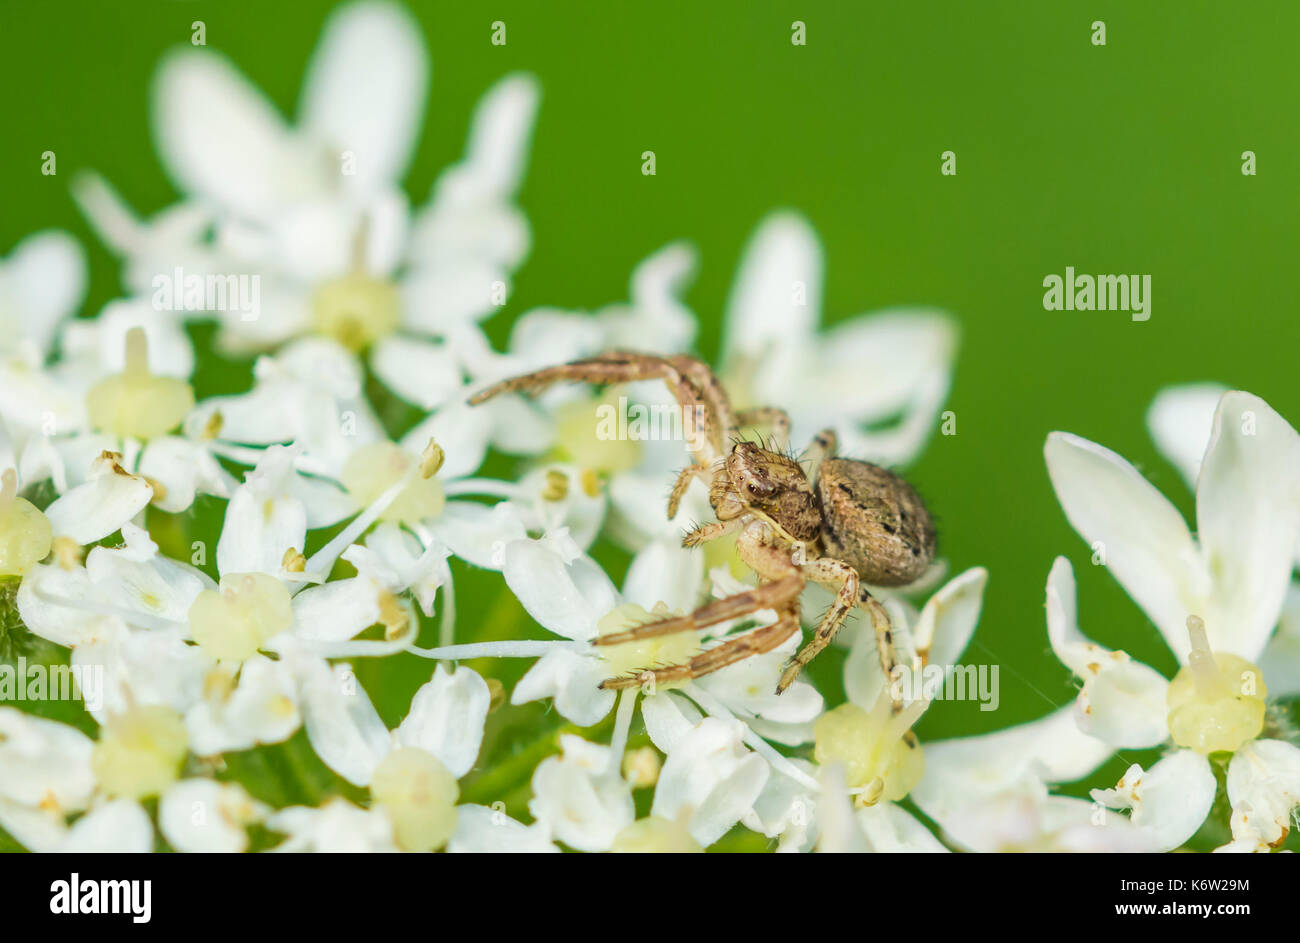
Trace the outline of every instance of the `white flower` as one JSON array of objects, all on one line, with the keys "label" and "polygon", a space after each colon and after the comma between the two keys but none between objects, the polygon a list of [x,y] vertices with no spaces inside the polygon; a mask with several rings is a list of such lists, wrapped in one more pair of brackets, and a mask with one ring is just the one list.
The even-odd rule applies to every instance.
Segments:
[{"label": "white flower", "polygon": [[[408,714],[396,730],[388,731],[364,691],[346,666],[329,667],[322,661],[302,661],[296,669],[303,678],[303,717],[310,742],[321,760],[355,785],[369,787],[375,807],[382,807],[391,821],[396,845],[407,851],[437,850],[452,838],[458,826],[457,781],[472,768],[477,758],[490,700],[489,688],[481,676],[464,666],[447,673],[440,664],[431,679],[415,693]],[[483,837],[462,832],[462,842],[473,843]]]},{"label": "white flower", "polygon": [[[824,257],[816,235],[804,218],[788,211],[767,216],[751,239],[737,274],[726,312],[722,377],[738,407],[776,406],[788,410],[792,419],[794,442],[801,445],[825,427],[837,430],[841,452],[889,466],[914,459],[931,433],[950,385],[951,362],[956,346],[956,329],[946,314],[920,309],[896,309],[852,319],[819,334]],[[870,431],[868,425],[901,416],[892,428]]]},{"label": "white flower", "polygon": [[[128,277],[137,292],[151,291],[156,277],[171,278],[178,265],[185,275],[236,274],[258,277],[258,310],[208,311],[222,318],[220,343],[228,349],[265,349],[306,333],[327,333],[358,351],[369,347],[372,367],[381,380],[410,402],[429,407],[446,391],[447,375],[460,372],[484,342],[476,322],[504,302],[511,272],[529,251],[528,226],[513,202],[523,170],[538,92],[528,76],[509,76],[490,90],[476,112],[465,159],[443,172],[426,207],[412,214],[400,185],[418,138],[428,86],[429,58],[415,21],[395,4],[364,2],[344,6],[328,20],[304,80],[296,122],[288,124],[265,97],[221,56],[204,49],[185,49],[164,60],[155,83],[154,122],[160,155],[186,201],[150,223],[140,223],[105,184],[91,177],[77,181],[77,197],[104,238],[127,258]],[[204,236],[208,214],[215,234],[209,243]]]},{"label": "white flower", "polygon": [[565,735],[561,740],[562,754],[542,760],[534,773],[532,781],[533,797],[529,803],[530,813],[560,841],[579,851],[601,851],[610,849],[619,833],[636,819],[631,790],[620,774],[618,757],[608,747],[591,743],[573,735]]},{"label": "white flower", "polygon": [[[1088,441],[1056,432],[1048,440],[1045,453],[1054,486],[1070,522],[1163,634],[1182,667],[1172,682],[1120,651],[1107,651],[1079,633],[1073,574],[1067,561],[1058,559],[1048,580],[1048,628],[1054,651],[1085,682],[1075,708],[1080,728],[1118,748],[1153,746],[1171,741],[1181,749],[1146,771],[1132,767],[1116,790],[1095,792],[1099,800],[1134,809],[1133,822],[1147,822],[1173,848],[1192,836],[1214,800],[1215,784],[1206,753],[1230,751],[1229,779],[1239,783],[1267,781],[1270,799],[1241,786],[1233,814],[1234,839],[1260,845],[1275,841],[1291,810],[1282,797],[1300,794],[1300,748],[1262,737],[1265,726],[1265,682],[1256,663],[1266,662],[1268,641],[1281,616],[1300,532],[1300,436],[1261,399],[1238,391],[1221,396],[1197,479],[1197,538],[1193,537],[1175,508],[1118,455]],[[1164,802],[1176,802],[1187,815],[1160,808]]]},{"label": "white flower", "polygon": [[743,818],[750,814],[771,774],[770,767],[764,759],[744,747],[742,724],[706,717],[668,749],[655,791],[651,814],[669,820],[684,818],[690,835],[703,847],[714,843]]},{"label": "white flower", "polygon": [[[917,742],[909,729],[943,689],[931,689],[925,669],[962,669],[958,662],[977,625],[987,573],[978,567],[953,578],[931,598],[913,621],[896,599],[886,601],[902,663],[920,683],[906,683],[908,676],[885,680],[870,631],[860,627],[845,667],[845,687],[851,701],[818,721],[816,755],[821,766],[821,796],[816,801],[820,851],[944,851],[945,846],[897,802],[906,794],[959,847],[982,852],[1015,847],[1073,847],[1078,843],[1117,850],[1145,847],[1126,820],[1112,814],[1093,824],[1092,804],[1048,795],[1047,784],[1077,780],[1099,766],[1111,752],[1106,744],[1077,730],[1067,711],[989,734],[924,743]],[[890,690],[895,684],[903,698],[903,710],[892,711]],[[1107,825],[1107,829],[1075,832],[1074,825]]]},{"label": "white flower", "polygon": [[30,850],[52,850],[64,839],[66,815],[84,810],[89,806],[95,791],[96,781],[91,765],[93,742],[73,727],[33,716],[8,706],[0,707],[0,825]]},{"label": "white flower", "polygon": [[[57,428],[78,425],[85,411],[82,400],[65,389],[44,369],[54,349],[58,326],[74,315],[84,299],[87,266],[80,246],[65,232],[50,230],[32,234],[17,245],[8,257],[0,260],[0,415],[15,440],[15,453],[21,453],[28,437],[38,441],[48,435],[51,420]],[[24,479],[32,477],[24,470]]]}]

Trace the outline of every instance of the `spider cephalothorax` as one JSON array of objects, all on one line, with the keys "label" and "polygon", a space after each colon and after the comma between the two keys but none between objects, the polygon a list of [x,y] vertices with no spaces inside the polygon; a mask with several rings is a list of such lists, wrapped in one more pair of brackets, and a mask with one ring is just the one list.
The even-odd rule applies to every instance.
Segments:
[{"label": "spider cephalothorax", "polygon": [[[889,677],[897,663],[888,615],[864,584],[901,587],[921,577],[935,556],[935,527],[917,491],[893,472],[865,462],[835,457],[834,431],[823,431],[798,461],[788,455],[789,418],[782,410],[771,408],[734,412],[720,382],[706,364],[694,358],[615,352],[505,380],[474,395],[473,404],[507,391],[537,392],[560,380],[617,383],[659,378],[665,381],[683,409],[702,417],[694,430],[693,464],[681,472],[669,498],[668,516],[673,518],[690,482],[697,477],[709,478],[709,495],[718,521],[696,527],[684,537],[685,546],[696,546],[726,534],[737,534],[737,552],[760,578],[756,588],[705,604],[688,615],[668,617],[593,640],[597,645],[614,645],[666,634],[696,630],[769,609],[779,613],[776,622],[728,638],[682,664],[657,667],[604,681],[601,687],[616,688],[683,680],[710,673],[751,655],[773,650],[799,631],[799,595],[809,580],[831,587],[837,595],[812,638],[789,663],[777,685],[778,694],[790,685],[802,668],[831,641],[855,605],[865,608],[871,616],[882,666]],[[766,446],[740,438],[740,429],[766,425],[772,432]]]}]

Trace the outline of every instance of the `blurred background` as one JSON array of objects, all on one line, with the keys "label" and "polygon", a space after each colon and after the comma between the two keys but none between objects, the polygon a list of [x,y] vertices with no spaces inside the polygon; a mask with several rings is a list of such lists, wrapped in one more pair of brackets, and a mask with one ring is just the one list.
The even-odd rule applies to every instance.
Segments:
[{"label": "blurred background", "polygon": [[[1051,491],[1041,454],[1045,435],[1060,428],[1097,440],[1128,457],[1190,517],[1194,502],[1176,472],[1155,453],[1143,420],[1152,396],[1166,384],[1215,379],[1259,394],[1295,424],[1300,418],[1295,362],[1299,151],[1292,120],[1300,79],[1294,64],[1300,5],[1259,0],[1245,12],[1209,2],[874,2],[731,0],[624,4],[498,0],[490,7],[431,0],[410,4],[433,55],[430,104],[407,192],[423,202],[438,171],[461,155],[473,104],[501,74],[522,69],[538,75],[544,93],[522,201],[535,241],[509,306],[488,323],[500,343],[517,314],[539,304],[582,309],[624,299],[632,266],[668,241],[687,237],[699,250],[702,265],[686,299],[701,318],[700,354],[716,355],[725,300],[744,242],[765,213],[784,206],[805,213],[825,244],[827,322],[892,305],[943,307],[962,324],[951,402],[959,434],[935,437],[909,474],[936,512],[951,573],[979,564],[991,570],[981,625],[965,661],[1002,664],[1000,710],[982,715],[973,703],[936,704],[918,728],[924,741],[1028,720],[1070,700],[1075,688],[1048,648],[1043,615],[1044,582],[1054,555],[1068,554],[1078,574],[1083,629],[1170,674],[1175,663],[1152,626],[1071,531]],[[141,212],[151,213],[176,198],[152,150],[148,88],[158,58],[204,20],[208,46],[227,55],[288,114],[294,110],[304,67],[332,3],[9,1],[0,6],[0,69],[5,93],[0,255],[37,228],[66,227],[85,244],[93,271],[86,315],[117,295],[117,263],[92,237],[68,195],[68,180],[81,167],[101,170]],[[1079,272],[1151,274],[1152,319],[1136,324],[1125,313],[1044,311],[1042,279],[1070,265]],[[459,632],[466,638],[541,636],[492,574],[464,573]],[[359,670],[385,717],[397,720],[429,664]],[[513,755],[527,748],[504,727],[535,730],[544,707],[533,713],[497,712],[491,734]],[[202,371],[198,394],[244,388],[247,363]],[[838,661],[818,662],[816,676],[835,704]],[[507,23],[507,46],[490,45],[491,21]],[[41,153],[56,151],[58,176],[40,175]],[[657,176],[641,175],[641,151],[656,151]],[[940,175],[941,153],[956,152],[958,175]],[[510,685],[524,666],[486,665]],[[792,21],[806,22],[807,46],[790,44]],[[1244,150],[1257,153],[1258,176],[1240,173]],[[1093,20],[1106,22],[1106,46],[1091,44]],[[503,785],[467,785],[480,802]]]}]

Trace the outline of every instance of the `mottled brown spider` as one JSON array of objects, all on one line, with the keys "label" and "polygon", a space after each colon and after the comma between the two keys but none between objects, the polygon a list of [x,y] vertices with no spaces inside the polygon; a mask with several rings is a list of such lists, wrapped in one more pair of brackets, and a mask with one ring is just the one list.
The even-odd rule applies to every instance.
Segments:
[{"label": "mottled brown spider", "polygon": [[[682,664],[657,667],[604,681],[602,688],[627,688],[647,683],[678,682],[711,673],[751,655],[772,651],[800,630],[799,596],[809,580],[833,588],[837,595],[812,638],[787,665],[776,687],[783,693],[807,663],[828,646],[855,605],[866,609],[872,621],[882,667],[889,678],[897,662],[889,616],[865,585],[902,586],[920,578],[934,558],[936,534],[931,516],[914,488],[892,472],[867,462],[835,457],[836,439],[833,429],[820,432],[798,462],[787,454],[790,423],[787,413],[775,407],[734,412],[719,380],[705,362],[686,356],[663,357],[628,352],[612,352],[502,381],[472,396],[472,405],[509,391],[538,393],[557,381],[584,381],[603,385],[663,378],[685,413],[702,417],[693,432],[692,464],[680,473],[669,497],[668,514],[671,519],[693,478],[709,478],[710,500],[718,521],[695,527],[683,539],[689,548],[735,532],[739,556],[757,573],[760,583],[751,590],[704,604],[688,615],[666,618],[593,639],[595,645],[610,645],[700,629],[770,608],[779,614],[776,621],[727,639]],[[741,429],[768,426],[772,436],[763,446],[740,438]]]}]

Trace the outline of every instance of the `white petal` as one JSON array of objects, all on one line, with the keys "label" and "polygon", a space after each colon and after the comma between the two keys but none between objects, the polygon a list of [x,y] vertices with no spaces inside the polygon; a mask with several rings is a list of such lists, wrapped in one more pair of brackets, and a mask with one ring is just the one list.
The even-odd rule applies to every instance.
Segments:
[{"label": "white petal", "polygon": [[[42,356],[50,352],[55,332],[60,322],[74,314],[84,297],[86,282],[86,260],[80,245],[67,233],[55,230],[45,230],[26,237],[14,249],[8,258],[0,262],[0,302],[5,310],[0,316],[0,325],[9,335],[0,340],[0,347],[7,347],[14,337],[27,338]],[[18,318],[18,323],[10,323],[10,317]]]},{"label": "white petal", "polygon": [[116,616],[98,615],[67,603],[92,597],[92,590],[88,575],[82,567],[68,570],[57,564],[34,566],[20,582],[16,603],[24,624],[34,635],[66,647],[73,648],[126,630]]},{"label": "white petal", "polygon": [[510,289],[509,273],[497,263],[479,259],[462,259],[450,263],[441,261],[435,264],[428,264],[410,272],[401,284],[404,324],[411,330],[433,335],[447,334],[465,323],[479,320],[498,308],[498,296],[509,299]]},{"label": "white petal", "polygon": [[558,853],[559,849],[549,840],[546,828],[542,825],[526,826],[495,809],[473,804],[463,804],[457,807],[457,827],[447,846],[449,853]]},{"label": "white petal", "polygon": [[381,621],[379,589],[371,579],[358,577],[333,581],[303,590],[293,600],[293,631],[296,638],[339,642],[353,638],[369,627]]},{"label": "white petal", "polygon": [[516,685],[512,693],[511,704],[519,704],[548,697],[553,698],[555,708],[559,714],[578,726],[587,727],[597,723],[606,716],[613,707],[616,695],[613,690],[602,690],[597,685],[610,674],[604,662],[599,659],[557,644],[556,648],[540,658]]},{"label": "white petal", "polygon": [[616,591],[603,571],[589,557],[581,556],[568,563],[543,540],[518,540],[505,545],[503,573],[508,586],[531,616],[547,630],[571,639],[586,640],[596,636],[598,620],[618,605]]},{"label": "white petal", "polygon": [[[817,810],[818,798],[806,783],[796,781],[789,776],[776,774],[768,777],[759,795],[741,820],[745,826],[770,838],[780,839],[776,851],[785,853],[806,852],[812,849],[818,834]],[[791,763],[815,780],[817,769],[811,762],[792,758]]]},{"label": "white petal", "polygon": [[660,751],[667,753],[704,718],[702,713],[687,699],[670,691],[663,691],[643,698],[641,704],[643,722],[650,740]]},{"label": "white petal", "polygon": [[[133,630],[120,632],[105,640],[78,645],[72,652],[72,663],[90,682],[83,685],[84,701],[91,714],[102,724],[110,717],[125,712],[135,705],[161,705],[183,713],[197,700],[205,679],[214,663],[199,647],[186,644],[178,635],[158,631]],[[95,689],[102,677],[102,690]]]},{"label": "white petal", "polygon": [[93,547],[87,556],[86,571],[93,585],[93,596],[98,601],[110,605],[116,613],[130,622],[132,612],[140,614],[142,626],[153,627],[153,619],[163,619],[183,625],[187,623],[189,610],[199,593],[215,586],[210,578],[194,567],[159,555],[156,546],[144,530],[127,523],[121,530],[128,543],[122,548]]},{"label": "white petal", "polygon": [[1071,708],[1062,708],[1038,720],[983,735],[924,743],[925,771],[921,781],[910,796],[931,819],[944,824],[980,799],[1004,793],[1027,782],[1068,782],[1084,777],[1112,754],[1109,745],[1079,732]]},{"label": "white petal", "polygon": [[463,162],[450,169],[438,183],[437,196],[457,203],[502,201],[511,197],[519,188],[524,172],[539,96],[538,84],[530,75],[514,74],[501,79],[483,97],[476,109],[466,154]]},{"label": "white petal", "polygon": [[403,337],[388,337],[377,343],[371,353],[371,366],[388,388],[408,402],[427,410],[440,406],[462,389],[463,378],[456,355],[448,344]]},{"label": "white petal", "polygon": [[106,453],[96,460],[93,479],[74,488],[53,502],[45,512],[55,536],[65,536],[82,545],[90,544],[117,531],[147,506],[153,495],[153,489],[145,480],[124,470],[117,460],[121,457]]},{"label": "white petal", "polygon": [[858,810],[856,816],[858,824],[866,838],[871,850],[878,853],[893,853],[898,852],[943,853],[949,851],[923,824],[903,808],[892,802],[881,802],[876,805]]},{"label": "white petal", "polygon": [[1256,839],[1270,845],[1279,842],[1293,825],[1292,811],[1300,802],[1300,748],[1280,740],[1263,739],[1250,742],[1234,753],[1227,772],[1227,793],[1233,810],[1232,825],[1234,839]]},{"label": "white petal", "polygon": [[273,447],[267,450],[256,468],[246,476],[245,483],[237,488],[227,506],[226,515],[217,549],[218,571],[223,574],[260,572],[278,574],[287,550],[303,551],[306,531],[306,512],[303,504],[289,494],[288,484],[294,474],[292,467],[293,451],[280,447]]},{"label": "white petal", "polygon": [[437,520],[429,522],[429,529],[460,558],[488,570],[500,570],[506,559],[506,548],[511,542],[525,540],[528,536],[518,510],[510,501],[503,501],[494,505],[482,504],[472,501],[448,501]]},{"label": "white petal", "polygon": [[172,179],[182,191],[198,195],[253,219],[273,219],[287,198],[320,188],[322,177],[310,175],[311,165],[268,100],[224,59],[206,50],[189,49],[173,54],[162,63],[154,83],[154,133],[160,155]]},{"label": "white petal", "polygon": [[912,631],[914,644],[926,663],[947,666],[957,664],[975,630],[981,612],[983,595],[988,576],[987,570],[978,566],[966,571],[951,580],[927,601]]},{"label": "white petal", "polygon": [[420,126],[429,80],[429,60],[418,28],[412,17],[395,4],[363,3],[342,7],[328,20],[307,72],[298,116],[304,128],[336,152],[352,151],[355,156],[355,174],[342,180],[343,184],[368,189],[399,180],[407,167]]},{"label": "white petal", "polygon": [[672,612],[689,612],[695,608],[703,589],[704,563],[703,555],[681,546],[680,542],[656,541],[649,544],[633,558],[626,577],[623,595],[626,601],[637,604],[650,611],[661,601]]},{"label": "white petal", "polygon": [[1217,784],[1209,763],[1204,756],[1189,750],[1180,750],[1160,760],[1147,772],[1139,764],[1132,764],[1115,787],[1107,790],[1095,789],[1091,791],[1093,799],[1113,809],[1133,809],[1130,819],[1133,825],[1151,831],[1157,850],[1169,851],[1177,848],[1193,836],[1204,822],[1214,802]]},{"label": "white petal", "polygon": [[[1224,395],[1218,409],[1197,488],[1198,537],[1215,580],[1214,607],[1204,615],[1212,649],[1230,651],[1252,661],[1257,659],[1278,619],[1293,567],[1296,547],[1300,539],[1300,435],[1260,398],[1235,391]],[[1189,645],[1184,638],[1174,651],[1184,658]]]},{"label": "white petal", "polygon": [[1067,558],[1057,557],[1048,578],[1046,603],[1048,631],[1053,650],[1084,684],[1076,700],[1075,716],[1081,730],[1119,748],[1144,748],[1162,743],[1169,738],[1167,696],[1169,683],[1151,667],[1132,661],[1126,652],[1109,650],[1088,640],[1078,628],[1075,578]]},{"label": "white petal", "polygon": [[783,212],[770,215],[762,221],[746,248],[727,307],[725,332],[726,359],[761,357],[770,346],[783,345],[811,337],[821,313],[824,270],[823,253],[818,237],[806,220],[794,213]]},{"label": "white petal", "polygon": [[92,741],[84,734],[70,726],[34,716],[6,706],[0,708],[0,797],[32,807],[44,806],[47,810],[66,813],[84,809],[95,788],[95,778],[91,768]]},{"label": "white petal", "polygon": [[78,820],[69,830],[58,850],[63,853],[144,853],[153,851],[154,837],[152,825],[144,809],[136,802],[120,798],[97,807]]},{"label": "white petal", "polygon": [[191,751],[198,756],[214,756],[224,752],[248,749],[256,745],[282,742],[290,737],[303,722],[298,706],[298,687],[291,670],[284,660],[276,661],[257,655],[242,664],[235,689],[227,695],[205,688],[204,698],[188,710],[185,716]]},{"label": "white petal", "polygon": [[[1047,440],[1045,451],[1049,473],[1058,498],[1074,529],[1104,558],[1112,574],[1152,620],[1176,653],[1185,653],[1189,646],[1186,627],[1186,616],[1202,610],[1211,585],[1187,526],[1175,508],[1124,459],[1099,445],[1066,433],[1052,433]],[[1212,647],[1219,647],[1216,626],[1206,619]]]},{"label": "white petal", "polygon": [[14,840],[31,852],[55,852],[68,831],[63,814],[45,810],[0,798],[0,825]]},{"label": "white petal", "polygon": [[323,661],[305,667],[302,679],[302,713],[308,736],[316,753],[327,766],[358,787],[367,785],[376,767],[391,748],[390,735],[361,685],[347,665],[326,666]]},{"label": "white petal", "polygon": [[707,718],[678,741],[667,756],[657,784],[651,814],[672,820],[691,809],[689,829],[693,838],[704,847],[718,840],[751,809],[771,772],[768,763],[742,746],[739,725],[712,718]]},{"label": "white petal", "polygon": [[449,674],[440,663],[436,668],[433,679],[420,688],[413,697],[408,714],[395,732],[399,745],[418,747],[432,753],[458,778],[468,773],[476,761],[483,736],[484,726],[491,698],[488,686],[481,676],[469,668],[461,667]]},{"label": "white petal", "polygon": [[1189,488],[1195,489],[1202,461],[1209,441],[1218,404],[1227,388],[1219,384],[1205,383],[1165,388],[1155,397],[1147,413],[1148,428],[1159,451],[1181,473]]},{"label": "white petal", "polygon": [[247,850],[249,842],[245,824],[261,819],[265,812],[265,807],[251,799],[242,787],[234,783],[221,783],[205,779],[186,779],[170,787],[159,804],[159,827],[169,844],[178,851],[193,853],[237,853]]},{"label": "white petal", "polygon": [[848,794],[842,767],[835,765],[822,768],[820,777],[822,788],[817,810],[819,832],[817,851],[821,853],[865,853],[871,851],[852,806],[852,802]]},{"label": "white petal", "polygon": [[218,463],[207,448],[190,440],[175,436],[165,436],[150,441],[142,453],[138,468],[138,474],[162,485],[162,495],[154,502],[161,510],[176,513],[186,510],[193,504],[197,491],[227,498],[235,486],[234,480]]},{"label": "white petal", "polygon": [[1270,697],[1284,699],[1300,693],[1300,583],[1293,582],[1284,605],[1277,632],[1269,642],[1258,663],[1263,672],[1266,688]]}]

